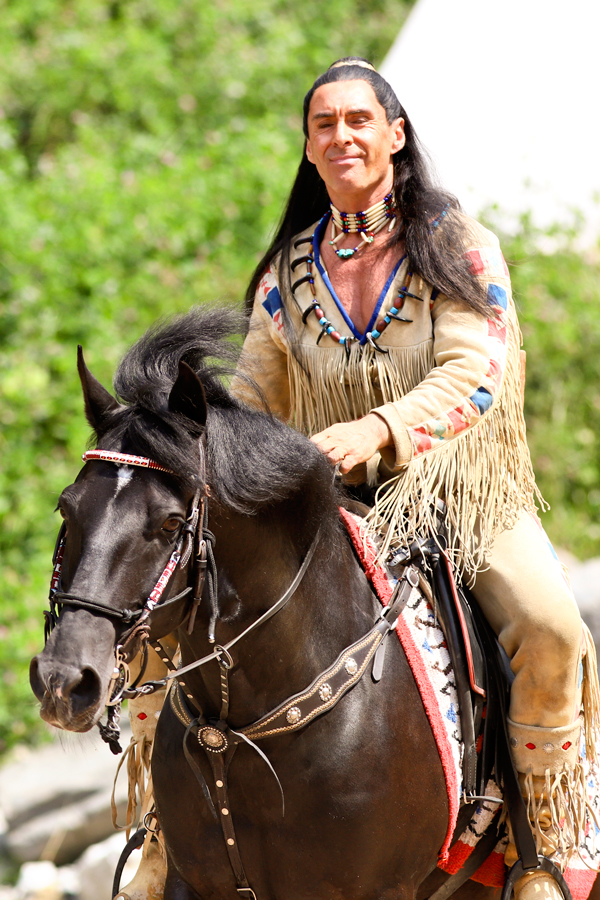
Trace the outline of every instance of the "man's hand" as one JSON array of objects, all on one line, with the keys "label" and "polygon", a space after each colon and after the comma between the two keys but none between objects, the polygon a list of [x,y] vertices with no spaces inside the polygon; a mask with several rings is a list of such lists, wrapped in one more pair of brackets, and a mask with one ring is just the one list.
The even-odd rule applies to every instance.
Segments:
[{"label": "man's hand", "polygon": [[363,418],[352,422],[335,424],[320,433],[313,435],[311,439],[333,464],[341,463],[340,469],[342,474],[346,474],[357,465],[367,462],[377,451],[386,446],[392,445],[393,441],[389,428],[385,420],[375,413],[371,413]]}]

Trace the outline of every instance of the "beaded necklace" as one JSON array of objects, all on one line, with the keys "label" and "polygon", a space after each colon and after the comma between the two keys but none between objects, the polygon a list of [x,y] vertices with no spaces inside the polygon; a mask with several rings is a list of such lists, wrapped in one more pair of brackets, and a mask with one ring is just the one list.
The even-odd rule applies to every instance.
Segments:
[{"label": "beaded necklace", "polygon": [[[347,359],[349,360],[351,345],[358,340],[354,335],[345,336],[340,334],[326,317],[316,299],[316,291],[312,267],[314,263],[313,244],[315,237],[314,233],[308,237],[300,239],[294,242],[294,250],[306,243],[311,243],[311,252],[292,261],[290,267],[293,272],[299,264],[306,263],[306,274],[294,282],[291,287],[292,294],[303,283],[308,283],[314,299],[302,314],[302,320],[305,325],[308,317],[313,310],[321,327],[321,332],[316,342],[317,346],[325,334],[344,347]],[[414,274],[409,270],[406,275],[404,286],[399,289],[397,297],[389,311],[380,318],[373,329],[365,334],[366,341],[379,353],[389,354],[389,351],[379,346],[377,341],[388,326],[393,321],[407,323],[414,321],[400,314],[407,296],[422,302],[422,298],[408,291]],[[433,231],[442,223],[451,205],[447,204],[439,215],[430,222],[430,229]]]},{"label": "beaded necklace", "polygon": [[[366,210],[355,213],[340,212],[331,202],[331,236],[330,245],[334,247],[334,251],[341,260],[350,258],[372,243],[375,235],[389,222],[388,232],[391,232],[395,225],[398,212],[395,205],[394,191],[390,191],[383,199]],[[353,248],[336,249],[335,244],[347,233],[359,233],[363,241]],[[340,233],[335,233],[337,228]]]},{"label": "beaded necklace", "polygon": [[[316,299],[316,289],[314,283],[314,274],[312,268],[314,261],[314,256],[310,253],[292,261],[291,266],[292,271],[302,263],[306,263],[306,274],[294,282],[291,287],[292,293],[303,283],[308,282],[312,294],[315,298],[302,314],[302,321],[306,324],[309,315],[313,310],[321,327],[321,332],[316,342],[317,346],[325,334],[344,347],[349,360],[351,345],[358,340],[354,335],[341,335],[327,318]],[[420,301],[423,299],[409,291],[412,278],[412,272],[408,271],[406,276],[405,283],[399,290],[397,297],[389,311],[378,320],[375,328],[365,334],[366,340],[376,351],[388,355],[389,351],[379,346],[377,340],[392,321],[409,323],[414,321],[399,314],[405,303],[406,297],[411,297]],[[303,243],[312,243],[314,239],[314,234],[309,237],[298,240],[294,244],[295,250]]]}]

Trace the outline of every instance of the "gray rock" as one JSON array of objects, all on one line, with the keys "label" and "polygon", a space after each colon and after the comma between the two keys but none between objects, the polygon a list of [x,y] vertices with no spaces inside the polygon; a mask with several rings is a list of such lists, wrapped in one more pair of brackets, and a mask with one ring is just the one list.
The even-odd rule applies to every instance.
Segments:
[{"label": "gray rock", "polygon": [[[76,802],[48,810],[45,814],[36,816],[19,827],[8,832],[7,845],[10,855],[18,862],[23,862],[42,859],[49,859],[61,866],[78,858],[87,847],[100,841],[114,833],[111,815],[111,790],[102,790]],[[126,792],[121,789],[117,795],[120,818],[124,817],[126,810],[126,798],[122,795]]]},{"label": "gray rock", "polygon": [[[96,733],[85,735],[60,735],[55,743],[33,751],[23,750],[0,770],[0,807],[6,822],[4,845],[15,860],[20,863],[42,859],[61,865],[73,861],[90,845],[114,834],[111,818],[110,798],[118,760]],[[116,792],[120,821],[124,818],[127,793],[127,778],[123,771]],[[124,723],[122,746],[126,747],[131,733]]]},{"label": "gray rock", "polygon": [[10,886],[4,885],[0,885],[0,900],[21,900],[18,893],[16,889]]},{"label": "gray rock", "polygon": [[21,869],[16,887],[16,897],[20,900],[63,900],[63,891],[60,882],[59,871],[53,863],[48,861],[27,862]]}]

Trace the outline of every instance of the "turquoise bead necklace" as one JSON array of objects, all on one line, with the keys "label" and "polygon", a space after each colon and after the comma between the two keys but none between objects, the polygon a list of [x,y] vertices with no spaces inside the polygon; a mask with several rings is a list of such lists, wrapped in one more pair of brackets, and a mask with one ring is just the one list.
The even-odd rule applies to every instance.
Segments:
[{"label": "turquoise bead necklace", "polygon": [[[330,244],[339,258],[343,260],[351,258],[373,242],[375,236],[389,222],[388,232],[392,231],[396,223],[398,212],[395,205],[394,191],[390,191],[383,199],[366,210],[355,213],[340,212],[331,202],[331,237]],[[351,233],[359,233],[362,240],[356,247],[338,249],[334,246],[344,235]]]},{"label": "turquoise bead necklace", "polygon": [[[306,324],[309,315],[313,312],[322,328],[316,342],[317,346],[326,334],[334,341],[343,347],[349,360],[351,345],[358,341],[354,335],[341,335],[326,317],[316,298],[316,291],[312,267],[314,263],[314,255],[309,252],[307,255],[299,257],[291,262],[292,273],[302,263],[306,263],[306,274],[294,282],[291,287],[292,293],[303,283],[308,282],[313,298],[312,303],[302,312],[302,321]],[[397,296],[388,312],[383,314],[371,331],[365,333],[366,341],[379,353],[388,354],[390,350],[380,347],[377,341],[391,322],[411,323],[413,319],[401,314],[407,297],[422,302],[423,298],[409,290],[413,275],[409,267],[402,287],[398,291]],[[438,215],[429,224],[432,232],[442,223],[450,208],[449,202]],[[313,244],[314,234],[294,242],[294,249],[305,243]],[[393,203],[393,194],[389,193],[382,203]],[[347,214],[340,214],[335,210],[338,215],[355,215],[356,220],[367,213]],[[353,250],[340,258],[345,258],[357,251]],[[347,233],[359,229],[348,227]],[[395,217],[390,225],[390,231],[395,223]],[[386,216],[383,223],[390,218]],[[339,256],[342,251],[336,251]],[[363,245],[356,248],[361,250]],[[335,208],[332,204],[332,213]]]}]

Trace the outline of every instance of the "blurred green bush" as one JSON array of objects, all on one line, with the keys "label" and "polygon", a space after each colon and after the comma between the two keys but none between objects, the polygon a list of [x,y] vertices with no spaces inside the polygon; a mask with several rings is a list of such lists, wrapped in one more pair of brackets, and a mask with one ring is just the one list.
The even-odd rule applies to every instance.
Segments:
[{"label": "blurred green bush", "polygon": [[108,385],[119,357],[152,321],[210,299],[238,300],[280,214],[301,150],[301,101],[314,79],[334,58],[355,53],[380,62],[399,29],[413,0],[306,0],[294,4],[281,0],[53,0],[12,0],[1,4],[0,55],[0,535],[2,605],[0,609],[0,753],[17,741],[37,739],[44,732],[27,679],[28,660],[42,646],[42,618],[57,523],[52,512],[61,489],[75,477],[88,437],[75,369],[76,344],[83,344],[92,371]]},{"label": "blurred green bush", "polygon": [[[45,734],[27,678],[28,661],[42,646],[42,615],[50,574],[50,558],[58,523],[52,513],[60,490],[75,477],[88,436],[75,368],[75,345],[82,343],[92,371],[108,386],[121,353],[154,320],[208,300],[240,300],[252,269],[274,228],[298,162],[301,145],[301,99],[315,77],[336,57],[358,53],[380,62],[399,29],[414,0],[307,0],[294,4],[278,0],[36,0],[8,0],[1,5],[0,56],[0,528],[1,581],[0,634],[0,754],[18,741],[35,741]],[[532,229],[525,222],[518,236],[506,240],[528,354],[526,410],[531,444],[542,490],[554,508],[544,521],[553,539],[581,556],[600,553],[599,393],[596,372],[600,346],[598,261],[584,259],[565,244],[551,256],[538,253]]]},{"label": "blurred green bush", "polygon": [[553,542],[583,559],[600,554],[600,315],[600,256],[597,250],[583,254],[576,249],[576,234],[554,228],[541,235],[525,217],[517,234],[502,241],[509,266],[527,355],[525,405],[529,444],[538,482],[551,508],[543,517],[543,523]]}]

